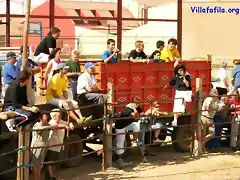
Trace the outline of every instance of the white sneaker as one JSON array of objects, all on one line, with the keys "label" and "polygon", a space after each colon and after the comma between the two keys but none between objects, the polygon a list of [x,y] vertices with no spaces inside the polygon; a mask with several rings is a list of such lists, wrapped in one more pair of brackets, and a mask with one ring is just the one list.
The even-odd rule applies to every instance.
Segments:
[{"label": "white sneaker", "polygon": [[154,143],[163,143],[164,141],[157,138],[158,139],[154,139],[153,142]]},{"label": "white sneaker", "polygon": [[177,120],[173,120],[172,122],[172,126],[177,126]]},{"label": "white sneaker", "polygon": [[17,132],[17,130],[13,128],[15,127],[15,123],[14,119],[10,119],[6,121],[5,124],[10,132]]}]

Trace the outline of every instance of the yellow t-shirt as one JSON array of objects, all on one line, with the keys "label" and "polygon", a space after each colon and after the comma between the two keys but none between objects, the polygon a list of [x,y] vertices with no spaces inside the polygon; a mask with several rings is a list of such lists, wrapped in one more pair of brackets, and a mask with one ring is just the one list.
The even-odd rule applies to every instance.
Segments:
[{"label": "yellow t-shirt", "polygon": [[60,77],[60,75],[59,74],[55,74],[51,79],[47,87],[46,95],[46,99],[47,101],[52,99],[53,98],[52,93],[52,89],[55,90],[56,90],[56,94],[59,96],[63,96],[63,91],[67,91],[68,85],[68,80],[66,76]]},{"label": "yellow t-shirt", "polygon": [[180,56],[179,52],[177,48],[171,49],[167,47],[165,47],[161,52],[161,58],[159,59],[162,59],[166,61],[167,62],[169,62],[169,58],[172,57],[172,58],[176,58],[180,57]]}]

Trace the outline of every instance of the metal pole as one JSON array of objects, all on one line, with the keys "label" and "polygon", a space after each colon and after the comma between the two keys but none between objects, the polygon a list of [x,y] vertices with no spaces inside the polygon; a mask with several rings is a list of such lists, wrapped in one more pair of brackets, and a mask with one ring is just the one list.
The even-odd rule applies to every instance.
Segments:
[{"label": "metal pole", "polygon": [[[118,17],[117,24],[117,48],[120,50],[122,50],[122,0],[118,0],[117,7],[117,15],[118,13],[117,19]],[[119,57],[120,59],[121,61],[121,56]]]},{"label": "metal pole", "polygon": [[49,3],[49,16],[50,14],[49,19],[49,28],[54,27],[54,21],[55,17],[54,19],[55,13],[55,0],[50,0]]},{"label": "metal pole", "polygon": [[182,0],[178,0],[177,13],[177,33],[178,45],[178,49],[181,56],[182,56]]},{"label": "metal pole", "polygon": [[10,0],[6,0],[6,17],[5,15],[6,19],[6,34],[5,43],[6,47],[10,47]]}]

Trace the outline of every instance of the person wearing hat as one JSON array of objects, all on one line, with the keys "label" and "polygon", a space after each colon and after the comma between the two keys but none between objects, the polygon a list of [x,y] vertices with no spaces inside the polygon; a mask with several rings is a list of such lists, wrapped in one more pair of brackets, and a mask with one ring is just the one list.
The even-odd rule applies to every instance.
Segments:
[{"label": "person wearing hat", "polygon": [[8,87],[12,82],[14,80],[16,80],[16,68],[15,64],[17,60],[16,59],[16,54],[13,52],[8,52],[6,56],[7,58],[7,62],[4,64],[3,69],[3,80],[2,95],[3,99],[5,95],[5,93]]},{"label": "person wearing hat", "polygon": [[[83,124],[92,119],[92,117],[84,118],[81,113],[77,102],[68,98],[68,79],[66,75],[68,73],[69,65],[68,67],[65,63],[61,63],[56,66],[56,71],[59,71],[54,75],[52,77],[48,85],[46,95],[46,99],[48,103],[53,105],[61,109],[70,110],[69,112],[70,117],[74,120],[79,124]],[[71,110],[71,109],[75,109],[76,110]]]},{"label": "person wearing hat", "polygon": [[231,73],[232,81],[233,88],[231,92],[228,93],[229,96],[231,94],[238,89],[240,85],[240,59],[234,59],[233,62],[234,66],[235,66]]},{"label": "person wearing hat", "polygon": [[91,62],[87,62],[85,65],[85,72],[80,75],[78,79],[77,90],[78,97],[80,100],[84,99],[88,101],[92,102],[96,104],[102,104],[106,102],[108,98],[107,95],[98,92],[100,91],[97,85],[97,81],[94,74],[95,72],[95,65]]},{"label": "person wearing hat", "polygon": [[219,95],[227,94],[228,90],[229,90],[228,77],[226,67],[227,69],[227,63],[223,61],[223,62],[220,63],[220,68],[218,72],[217,73],[217,81],[216,88],[218,91]]},{"label": "person wearing hat", "polygon": [[[27,64],[26,66],[28,67],[25,67],[30,69],[28,70],[30,70],[32,74],[31,79],[31,86],[29,90],[29,94],[28,99],[30,105],[34,105],[35,103],[35,88],[34,83],[35,81],[34,76],[35,74],[40,72],[40,68],[39,65],[32,60],[28,58]],[[20,54],[21,56],[18,60],[16,64],[16,69],[17,79],[19,78],[21,70],[22,64],[22,58],[23,50],[23,46],[21,46],[20,49]],[[27,47],[27,57],[29,57],[29,47]]]}]

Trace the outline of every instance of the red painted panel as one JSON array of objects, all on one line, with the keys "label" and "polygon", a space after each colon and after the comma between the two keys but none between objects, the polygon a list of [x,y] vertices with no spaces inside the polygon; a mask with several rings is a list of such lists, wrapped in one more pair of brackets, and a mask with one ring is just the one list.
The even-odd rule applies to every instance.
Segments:
[{"label": "red painted panel", "polygon": [[[114,84],[115,92],[118,94],[115,94],[115,101],[129,103],[132,98],[136,96],[140,97],[145,104],[147,104],[142,107],[146,110],[149,106],[150,101],[157,100],[161,103],[162,110],[172,112],[173,108],[173,104],[175,93],[175,87],[164,89],[163,88],[170,80],[173,76],[173,63],[152,63],[148,64],[142,63],[131,63],[126,61],[115,64],[109,64],[107,65],[101,64],[100,71],[102,82],[102,86],[108,81],[112,81]],[[203,88],[204,95],[207,95],[209,91],[209,86],[211,78],[211,70],[210,72],[211,63],[208,61],[186,61],[182,63],[185,64],[189,73],[192,74],[192,84],[194,95],[195,93],[195,84],[197,76],[203,78]],[[188,105],[186,109],[195,110],[195,101],[194,101]],[[119,111],[119,108],[115,109]]]}]

